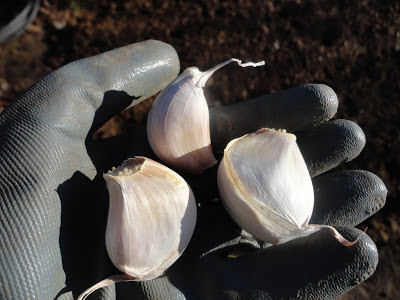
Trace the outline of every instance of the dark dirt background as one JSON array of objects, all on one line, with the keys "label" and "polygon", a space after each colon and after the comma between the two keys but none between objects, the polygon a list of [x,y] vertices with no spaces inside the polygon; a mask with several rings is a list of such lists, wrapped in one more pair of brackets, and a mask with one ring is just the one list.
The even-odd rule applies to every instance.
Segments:
[{"label": "dark dirt background", "polygon": [[[350,169],[365,169],[377,174],[385,183],[389,190],[386,206],[374,216],[363,223],[360,227],[368,226],[368,233],[376,243],[380,252],[380,261],[375,275],[340,299],[400,299],[400,240],[399,170],[400,160],[398,155],[400,140],[399,124],[400,50],[400,3],[396,1],[317,1],[263,1],[241,0],[233,2],[212,0],[193,3],[182,1],[144,1],[69,0],[65,1],[42,1],[38,17],[22,36],[0,48],[0,110],[35,82],[53,70],[71,61],[103,52],[121,46],[149,39],[157,39],[173,44],[180,57],[182,70],[189,66],[197,66],[203,71],[233,56],[248,61],[266,60],[266,67],[254,69],[244,69],[228,66],[214,75],[207,85],[207,93],[210,106],[216,106],[241,101],[260,95],[277,91],[306,83],[324,83],[333,88],[339,97],[340,105],[336,118],[345,118],[357,122],[366,134],[367,144],[360,156],[344,167]],[[108,123],[97,133],[96,138],[102,138],[120,133],[143,125],[153,98],[122,113]]]}]

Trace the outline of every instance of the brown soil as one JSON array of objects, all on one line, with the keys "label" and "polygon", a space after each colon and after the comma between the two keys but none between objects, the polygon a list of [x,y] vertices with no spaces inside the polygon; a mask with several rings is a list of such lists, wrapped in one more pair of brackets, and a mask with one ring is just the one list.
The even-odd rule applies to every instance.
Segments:
[{"label": "brown soil", "polygon": [[[340,102],[337,118],[346,118],[356,122],[364,129],[367,139],[366,148],[358,158],[345,165],[350,169],[365,169],[377,174],[387,185],[389,191],[386,207],[363,224],[369,227],[368,233],[376,243],[380,252],[380,263],[376,272],[371,278],[340,299],[400,299],[400,251],[400,237],[399,172],[400,159],[398,155],[400,141],[398,92],[400,85],[400,2],[383,0],[343,1],[305,1],[216,1],[153,1],[60,0],[56,1],[43,1],[38,17],[22,36],[6,45],[0,47],[0,109],[12,101],[29,86],[53,70],[71,61],[103,52],[121,46],[149,39],[157,39],[173,44],[180,57],[182,69],[194,65],[204,70],[231,57],[254,61],[266,60],[268,67],[246,72],[236,72],[237,68],[229,67],[222,72],[217,72],[208,83],[207,92],[210,105],[216,106],[239,101],[306,83],[324,83],[332,87],[338,95]],[[136,107],[125,111],[112,120],[97,134],[97,139],[117,134],[143,124],[152,99]]]}]

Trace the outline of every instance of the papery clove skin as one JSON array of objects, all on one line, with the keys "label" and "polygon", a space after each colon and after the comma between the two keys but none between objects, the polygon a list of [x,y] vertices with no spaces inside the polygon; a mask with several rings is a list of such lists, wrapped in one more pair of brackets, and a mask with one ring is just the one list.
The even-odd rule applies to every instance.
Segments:
[{"label": "papery clove skin", "polygon": [[197,208],[194,195],[190,187],[180,175],[163,165],[145,157],[136,157],[124,161],[122,165],[103,175],[108,188],[110,201],[106,232],[106,246],[107,252],[112,262],[123,274],[112,276],[100,282],[83,293],[79,299],[84,299],[92,292],[97,289],[117,282],[126,281],[149,280],[159,276],[178,259],[187,246],[193,234],[197,217]]},{"label": "papery clove skin", "polygon": [[286,242],[302,236],[308,235],[323,228],[328,228],[339,242],[346,246],[352,246],[357,240],[350,242],[343,238],[337,230],[330,226],[309,224],[314,204],[314,195],[312,183],[308,170],[296,141],[296,136],[283,130],[276,130],[264,128],[254,133],[248,134],[240,138],[231,141],[227,146],[218,170],[218,186],[223,205],[234,221],[243,229],[257,238],[269,243],[278,244]]},{"label": "papery clove skin", "polygon": [[159,163],[143,157],[135,157],[124,162],[119,168],[104,175],[110,195],[110,205],[106,231],[106,246],[110,259],[117,268],[124,273],[142,280],[152,279],[158,276],[172,264],[181,254],[188,244],[194,231],[196,220],[196,203],[192,190],[183,178],[175,172]]},{"label": "papery clove skin", "polygon": [[188,68],[167,86],[156,98],[149,113],[147,121],[147,134],[150,145],[155,154],[168,165],[193,174],[198,174],[217,163],[212,150],[211,144],[209,122],[209,109],[204,95],[203,88],[206,82],[216,70],[233,61],[237,62],[240,66],[244,67],[251,66],[256,67],[264,64],[264,62],[242,64],[240,60],[232,58],[204,72],[195,67]]}]

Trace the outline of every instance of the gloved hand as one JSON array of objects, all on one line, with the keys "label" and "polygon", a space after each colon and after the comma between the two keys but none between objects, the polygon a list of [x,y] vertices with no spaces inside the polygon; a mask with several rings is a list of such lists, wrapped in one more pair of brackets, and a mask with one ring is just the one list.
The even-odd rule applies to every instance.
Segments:
[{"label": "gloved hand", "polygon": [[[120,273],[111,263],[106,253],[104,237],[108,206],[108,194],[101,174],[129,157],[141,155],[156,159],[150,150],[144,130],[95,142],[91,138],[92,133],[117,112],[156,93],[179,73],[179,61],[175,50],[169,45],[155,41],[146,41],[71,63],[55,71],[34,85],[0,114],[0,299],[75,299],[82,291],[108,276]],[[191,186],[199,204],[197,225],[192,241],[181,257],[163,276],[150,281],[121,283],[96,291],[88,299],[124,299],[282,299],[290,298],[309,299],[329,299],[339,296],[369,277],[376,268],[378,257],[376,246],[366,234],[352,248],[341,245],[325,230],[281,245],[271,246],[256,240],[241,230],[225,213],[218,198],[216,166],[197,176],[183,175]],[[325,85],[306,85],[242,103],[216,109],[210,111],[212,144],[217,156],[231,139],[263,127],[285,128],[296,133],[299,145],[314,180],[315,208],[311,223],[332,224],[350,241],[362,233],[353,227],[379,210],[384,204],[387,191],[380,179],[367,171],[345,171],[321,174],[357,156],[365,145],[364,133],[356,124],[345,120],[328,121],[336,111],[338,103],[335,93]]]}]

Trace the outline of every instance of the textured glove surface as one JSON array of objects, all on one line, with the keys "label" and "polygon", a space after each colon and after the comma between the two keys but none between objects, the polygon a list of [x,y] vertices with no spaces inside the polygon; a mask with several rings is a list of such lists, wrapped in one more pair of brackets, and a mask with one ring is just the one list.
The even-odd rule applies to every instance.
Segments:
[{"label": "textured glove surface", "polygon": [[[69,244],[70,239],[76,234],[71,231],[80,220],[70,220],[69,209],[77,210],[78,218],[96,219],[103,212],[93,209],[93,215],[87,215],[82,202],[82,215],[78,212],[80,208],[71,196],[79,192],[71,184],[79,181],[84,188],[90,185],[97,172],[86,148],[85,141],[90,129],[133,102],[137,103],[156,93],[177,75],[179,68],[179,62],[175,50],[169,45],[154,41],[147,41],[69,64],[52,73],[34,85],[23,95],[0,114],[0,263],[0,299],[54,299],[57,295],[67,298],[71,297],[70,288],[62,289],[72,281],[73,255],[85,248],[87,242],[101,243],[101,239],[95,239],[90,236],[82,237],[81,244]],[[98,271],[97,264],[92,258],[88,257],[87,264],[81,266],[84,275]],[[88,193],[86,202],[91,203],[96,195]],[[80,285],[75,279],[74,284]],[[66,228],[66,223],[72,227]]]}]

